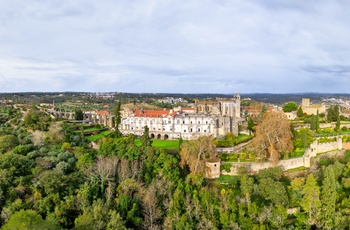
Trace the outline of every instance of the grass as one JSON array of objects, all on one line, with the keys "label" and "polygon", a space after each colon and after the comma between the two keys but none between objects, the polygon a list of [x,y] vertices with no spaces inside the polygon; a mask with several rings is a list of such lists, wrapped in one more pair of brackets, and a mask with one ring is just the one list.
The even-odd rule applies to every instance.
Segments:
[{"label": "grass", "polygon": [[[178,148],[178,140],[161,140],[153,139],[152,146],[157,148],[170,149],[177,150]],[[140,146],[141,144],[141,143],[140,139],[135,139],[135,142],[134,142],[136,146]]]},{"label": "grass", "polygon": [[236,137],[235,141],[236,145],[246,142],[252,139],[254,137],[246,134],[240,134]]},{"label": "grass", "polygon": [[287,170],[287,172],[292,173],[303,171],[307,170],[309,168],[307,168],[303,166],[300,167]]},{"label": "grass", "polygon": [[220,175],[220,177],[216,179],[217,182],[221,184],[225,184],[235,186],[239,185],[238,184],[238,176],[222,175]]},{"label": "grass", "polygon": [[111,132],[112,131],[104,131],[96,135],[85,137],[90,141],[95,142],[104,137],[108,136]]}]

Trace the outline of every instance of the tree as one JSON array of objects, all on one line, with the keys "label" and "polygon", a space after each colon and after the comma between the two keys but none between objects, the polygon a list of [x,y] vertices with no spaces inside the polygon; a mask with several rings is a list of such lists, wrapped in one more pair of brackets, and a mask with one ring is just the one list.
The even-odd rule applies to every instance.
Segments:
[{"label": "tree", "polygon": [[251,118],[249,118],[248,121],[248,130],[252,131],[250,132],[255,132],[254,128],[255,126],[254,120]]},{"label": "tree", "polygon": [[64,139],[64,131],[62,127],[62,123],[60,122],[55,122],[50,125],[48,132],[51,143],[58,143],[63,141]]},{"label": "tree", "polygon": [[144,130],[143,134],[141,138],[141,148],[144,149],[148,147],[151,147],[152,145],[152,141],[150,137],[149,136],[149,128],[146,124],[146,126],[144,126]]},{"label": "tree", "polygon": [[192,173],[194,174],[201,173],[199,174],[205,173],[206,169],[205,162],[212,159],[216,159],[215,148],[214,144],[213,143],[213,138],[210,136],[203,136],[201,137],[200,137],[196,140],[192,141],[188,141],[182,144],[182,147],[180,153],[179,152],[181,159],[180,166],[183,168],[187,165]]},{"label": "tree", "polygon": [[315,119],[316,127],[316,131],[319,130],[320,126],[319,121],[320,114],[319,116],[319,111],[317,110],[316,118]]},{"label": "tree", "polygon": [[310,122],[310,130],[316,130],[317,129],[316,126],[316,119],[314,115],[311,115]]},{"label": "tree", "polygon": [[82,110],[79,108],[80,109],[75,109],[75,113],[74,116],[75,120],[83,120],[84,119],[84,115]]},{"label": "tree", "polygon": [[331,229],[334,225],[336,200],[337,193],[336,192],[336,181],[333,168],[332,166],[329,166],[323,169],[323,171],[324,176],[323,181],[321,194],[322,208],[322,220],[323,228],[326,229]]},{"label": "tree", "polygon": [[33,132],[31,138],[32,143],[36,146],[42,146],[44,143],[45,136],[43,131],[42,131],[37,130]]},{"label": "tree", "polygon": [[335,128],[336,131],[339,131],[340,129],[340,116],[337,117],[337,122]]},{"label": "tree", "polygon": [[122,135],[119,129],[119,126],[121,122],[121,97],[118,102],[117,106],[114,111],[115,119],[115,132],[117,137],[121,137]]},{"label": "tree", "polygon": [[290,112],[295,111],[299,108],[298,107],[294,102],[288,102],[283,108],[283,112]]},{"label": "tree", "polygon": [[0,136],[0,153],[2,153],[6,152],[10,150],[19,144],[18,138],[15,136],[10,134],[8,135]]},{"label": "tree", "polygon": [[314,178],[313,174],[309,174],[307,178],[306,182],[302,190],[302,195],[303,195],[301,203],[301,206],[305,211],[308,215],[307,222],[306,224],[311,225],[315,225],[319,227],[320,216],[321,212],[320,190],[320,189],[315,178]]},{"label": "tree", "polygon": [[253,140],[252,143],[258,155],[263,155],[261,156],[267,157],[273,162],[277,164],[281,155],[286,154],[293,150],[292,135],[290,128],[290,123],[286,116],[281,112],[269,112],[264,118],[261,124],[258,125],[256,129],[256,136]]},{"label": "tree", "polygon": [[337,106],[331,106],[327,111],[327,121],[330,122],[336,122],[338,117],[340,114],[339,110],[339,106],[335,105]]},{"label": "tree", "polygon": [[2,228],[4,230],[33,230],[56,229],[60,229],[59,225],[52,219],[48,218],[44,221],[42,218],[36,211],[32,210],[25,210],[21,209],[21,210],[13,214],[9,220]]},{"label": "tree", "polygon": [[300,105],[297,111],[297,116],[300,118],[304,116],[304,113],[301,106]]}]

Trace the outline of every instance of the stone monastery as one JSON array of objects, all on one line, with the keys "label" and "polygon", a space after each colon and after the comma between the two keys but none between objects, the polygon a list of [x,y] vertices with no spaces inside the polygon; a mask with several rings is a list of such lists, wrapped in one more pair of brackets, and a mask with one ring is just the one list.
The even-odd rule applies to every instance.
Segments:
[{"label": "stone monastery", "polygon": [[142,135],[144,130],[144,126],[148,126],[151,138],[162,139],[177,139],[181,138],[187,140],[196,139],[200,136],[207,135],[211,135],[215,137],[231,132],[238,136],[238,125],[242,120],[240,114],[240,95],[236,94],[233,98],[228,99],[224,98],[219,98],[215,101],[196,101],[193,108],[184,108],[178,107],[177,109],[167,110],[124,110],[122,114],[122,119],[119,129],[125,136],[131,133],[138,136]]}]

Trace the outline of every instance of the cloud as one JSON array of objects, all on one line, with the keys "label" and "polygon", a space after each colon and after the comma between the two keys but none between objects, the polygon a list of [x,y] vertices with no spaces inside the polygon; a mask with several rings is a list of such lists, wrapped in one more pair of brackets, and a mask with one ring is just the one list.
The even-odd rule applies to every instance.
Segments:
[{"label": "cloud", "polygon": [[[102,0],[104,1],[80,0],[67,2],[56,0],[41,1],[37,0],[14,1],[0,1],[0,63],[2,82],[8,82],[0,85],[0,91],[93,91],[155,92],[207,93],[260,92],[342,91],[346,92],[350,85],[346,78],[349,64],[350,16],[346,10],[350,5],[346,2],[321,0],[316,4],[304,1],[250,0],[219,1],[213,0],[179,2],[174,0],[154,1]],[[334,88],[318,84],[308,84],[313,81],[322,81],[326,78]],[[344,77],[331,79],[335,75]]]}]

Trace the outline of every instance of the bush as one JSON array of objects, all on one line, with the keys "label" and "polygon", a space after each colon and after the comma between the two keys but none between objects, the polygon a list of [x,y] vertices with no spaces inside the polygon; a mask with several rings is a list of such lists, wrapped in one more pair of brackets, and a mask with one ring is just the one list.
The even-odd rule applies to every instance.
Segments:
[{"label": "bush", "polygon": [[346,132],[347,130],[348,132],[348,129],[345,125],[344,128],[343,126],[341,130]]},{"label": "bush", "polygon": [[221,164],[220,167],[221,172],[223,170],[225,170],[225,172],[230,173],[231,171],[231,165],[229,164]]}]

